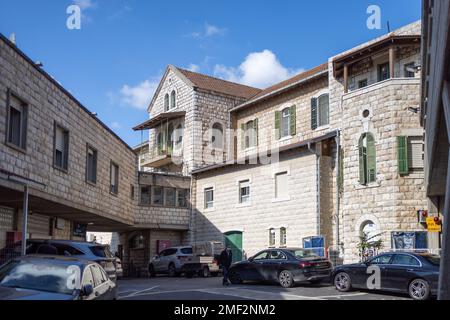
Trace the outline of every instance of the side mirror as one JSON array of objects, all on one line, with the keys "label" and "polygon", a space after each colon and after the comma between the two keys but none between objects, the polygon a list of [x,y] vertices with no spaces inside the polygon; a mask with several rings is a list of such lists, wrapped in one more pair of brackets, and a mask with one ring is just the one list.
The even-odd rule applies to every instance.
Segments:
[{"label": "side mirror", "polygon": [[248,260],[249,262],[253,262],[254,261],[254,257],[250,257]]},{"label": "side mirror", "polygon": [[92,285],[90,284],[88,284],[84,286],[82,290],[82,295],[86,297],[90,296],[94,291],[94,289]]},{"label": "side mirror", "polygon": [[370,266],[371,264],[372,263],[368,260],[369,261],[365,261],[364,263],[366,266]]}]

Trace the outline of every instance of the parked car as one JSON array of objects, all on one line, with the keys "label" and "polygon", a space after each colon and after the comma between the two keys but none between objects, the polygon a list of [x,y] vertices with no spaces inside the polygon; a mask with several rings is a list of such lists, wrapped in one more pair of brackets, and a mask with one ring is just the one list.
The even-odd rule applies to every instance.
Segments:
[{"label": "parked car", "polygon": [[[115,300],[117,297],[117,286],[108,276],[103,268],[96,262],[67,257],[57,256],[29,255],[29,256],[14,258],[7,263],[0,267],[0,300]],[[71,278],[75,273],[68,272],[69,268],[76,268],[79,272],[80,277],[78,283]]]},{"label": "parked car", "polygon": [[218,241],[206,241],[192,244],[193,255],[187,259],[181,269],[181,273],[183,273],[189,278],[193,277],[196,274],[205,278],[211,276],[218,276],[221,271],[219,264],[220,253],[223,251],[224,247],[222,242]]},{"label": "parked car", "polygon": [[179,247],[174,247],[163,250],[160,254],[152,258],[148,266],[148,271],[151,278],[158,274],[167,274],[171,277],[174,277],[178,275],[182,272],[182,268],[184,264],[193,254],[193,250],[191,246],[183,246]]},{"label": "parked car", "polygon": [[369,289],[369,283],[373,283],[373,278],[374,268],[367,269],[372,266],[380,267],[380,280],[378,290],[407,293],[415,300],[426,300],[437,293],[439,274],[440,260],[439,256],[427,254],[403,253],[395,252],[397,253],[387,253],[381,254],[363,263],[359,263],[340,266],[336,268],[333,273],[334,284],[337,290],[344,292],[348,292],[354,288]]},{"label": "parked car", "polygon": [[330,278],[332,270],[332,263],[328,260],[317,255],[311,250],[296,248],[290,248],[286,249],[273,249],[265,250],[248,259],[247,261],[237,262],[230,267],[229,274],[230,281],[234,284],[239,284],[245,281],[263,281],[279,283],[283,287],[288,288],[300,283],[311,283],[316,284]]},{"label": "parked car", "polygon": [[[109,250],[107,246],[90,242],[62,240],[45,240],[34,239],[30,240],[27,240],[27,248],[26,253],[29,254],[55,255],[73,257],[97,262],[104,268],[111,280],[116,281],[116,260],[112,253]],[[21,242],[17,242],[12,245],[6,247],[0,251],[0,258],[1,256],[0,265],[6,262],[10,259],[17,257],[21,255]]]}]

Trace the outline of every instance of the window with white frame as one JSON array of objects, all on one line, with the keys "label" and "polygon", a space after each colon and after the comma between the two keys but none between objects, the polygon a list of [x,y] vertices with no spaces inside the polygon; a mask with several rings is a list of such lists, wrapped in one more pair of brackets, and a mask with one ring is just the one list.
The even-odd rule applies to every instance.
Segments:
[{"label": "window with white frame", "polygon": [[6,140],[9,144],[24,150],[26,149],[27,120],[28,105],[19,99],[9,92],[8,94],[9,98],[9,103],[7,115],[7,138]]},{"label": "window with white frame", "polygon": [[277,173],[275,176],[275,198],[278,199],[285,199],[289,197],[288,182],[288,172],[280,172],[282,173]]},{"label": "window with white frame", "polygon": [[274,247],[276,244],[276,232],[274,228],[270,228],[272,229],[269,229],[269,247]]},{"label": "window with white frame", "polygon": [[239,182],[239,203],[249,203],[250,201],[250,181],[248,180],[243,181]]},{"label": "window with white frame", "polygon": [[281,138],[286,137],[291,135],[290,128],[291,130],[291,109],[289,108],[287,108],[282,111],[281,126]]},{"label": "window with white frame", "polygon": [[206,188],[204,191],[204,197],[205,201],[204,205],[205,209],[209,209],[213,208],[214,204],[214,190],[211,186],[210,188]]},{"label": "window with white frame", "polygon": [[118,194],[119,176],[119,166],[113,162],[111,162],[110,171],[110,189],[111,193],[116,194]]},{"label": "window with white frame", "polygon": [[55,123],[54,134],[54,166],[59,169],[68,170],[68,166],[69,144],[69,131],[65,129],[59,125]]},{"label": "window with white frame", "polygon": [[423,170],[424,168],[424,158],[423,145],[424,147],[423,137],[418,136],[414,137],[415,136],[411,136],[409,137],[408,138],[408,161],[409,167],[411,171],[419,170]]},{"label": "window with white frame", "polygon": [[327,94],[323,94],[325,95],[321,95],[318,99],[318,107],[317,111],[318,113],[317,117],[318,121],[318,126],[324,126],[329,124],[329,95]]},{"label": "window with white frame", "polygon": [[280,228],[280,246],[286,246],[287,242],[287,229],[285,227],[281,227],[283,228]]}]

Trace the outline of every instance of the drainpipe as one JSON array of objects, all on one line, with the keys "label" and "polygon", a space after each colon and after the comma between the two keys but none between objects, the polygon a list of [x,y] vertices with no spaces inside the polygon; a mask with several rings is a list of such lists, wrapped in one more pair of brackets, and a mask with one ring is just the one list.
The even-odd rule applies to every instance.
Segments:
[{"label": "drainpipe", "polygon": [[340,221],[340,189],[339,191],[340,186],[339,181],[341,173],[340,162],[341,164],[341,152],[340,154],[341,143],[340,130],[337,130],[336,138],[337,154],[337,178],[336,205],[336,225],[335,229],[336,237],[336,244],[339,251],[340,241],[340,225],[339,227]]},{"label": "drainpipe", "polygon": [[317,147],[317,143],[314,148],[315,149],[312,148],[311,143],[308,143],[308,150],[315,155],[316,155],[316,190],[317,194],[316,198],[317,202],[316,210],[317,236],[321,236],[321,208],[320,201],[321,203],[320,188],[321,190],[320,177],[321,174],[320,169],[320,159],[321,159],[320,155],[317,151],[316,149]]}]

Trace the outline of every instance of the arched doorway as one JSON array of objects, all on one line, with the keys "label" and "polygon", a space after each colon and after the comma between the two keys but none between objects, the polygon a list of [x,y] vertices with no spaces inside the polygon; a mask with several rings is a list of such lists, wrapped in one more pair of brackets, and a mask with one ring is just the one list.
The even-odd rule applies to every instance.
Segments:
[{"label": "arched doorway", "polygon": [[242,248],[243,240],[243,233],[240,231],[232,231],[224,234],[225,238],[225,246],[230,247],[232,251],[233,261],[234,262],[242,261],[243,259],[243,252]]}]

